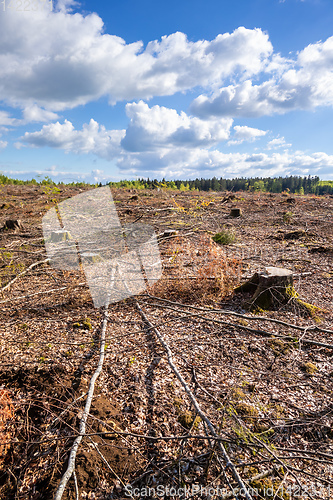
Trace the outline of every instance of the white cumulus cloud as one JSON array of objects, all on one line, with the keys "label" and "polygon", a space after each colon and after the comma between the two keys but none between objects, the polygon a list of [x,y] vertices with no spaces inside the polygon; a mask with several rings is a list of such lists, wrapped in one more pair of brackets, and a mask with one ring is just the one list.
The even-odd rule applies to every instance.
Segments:
[{"label": "white cumulus cloud", "polygon": [[[226,177],[245,176],[303,175],[314,174],[327,178],[333,177],[333,156],[322,152],[307,154],[301,151],[294,152],[285,148],[284,152],[258,153],[226,153],[213,148],[214,142],[216,143],[222,138],[227,139],[232,122],[231,120],[219,124],[220,128],[213,122],[203,122],[207,129],[201,130],[197,119],[160,106],[150,107],[142,101],[128,106],[127,111],[131,120],[127,130],[107,130],[93,119],[80,130],[76,130],[71,122],[66,120],[62,124],[58,122],[43,126],[40,131],[28,133],[21,137],[18,146],[26,146],[37,147],[48,146],[79,154],[91,153],[101,158],[115,161],[122,176],[136,176],[163,178],[188,178],[220,176]],[[266,131],[236,125],[235,132],[239,139],[249,140],[265,135]],[[185,129],[190,139],[178,148],[177,133],[184,134]],[[286,145],[283,137],[269,141],[272,149]],[[96,171],[93,176],[103,180],[104,173]],[[136,132],[139,140],[127,134],[129,130]]]},{"label": "white cumulus cloud", "polygon": [[240,144],[245,141],[252,142],[261,137],[267,134],[267,131],[261,130],[259,129],[246,126],[240,126],[236,125],[238,126],[234,126],[234,132],[233,139],[228,142],[229,145],[233,145]]},{"label": "white cumulus cloud", "polygon": [[48,111],[37,106],[38,105],[32,104],[34,105],[27,106],[23,111],[24,122],[28,123],[33,122],[44,122],[53,121],[59,118],[57,114],[50,111]]},{"label": "white cumulus cloud", "polygon": [[145,102],[141,101],[137,103],[126,104],[126,111],[130,121],[126,134],[121,143],[124,149],[130,151],[141,151],[152,150],[162,147],[208,147],[221,141],[227,140],[229,136],[232,119],[224,118],[216,120],[204,121],[197,118],[188,116],[185,112],[178,114],[176,110],[157,105],[150,108]]},{"label": "white cumulus cloud", "polygon": [[14,106],[26,107],[32,103],[46,110],[55,112],[87,103],[106,95],[111,102],[172,94],[199,86],[208,87],[222,84],[225,79],[233,75],[250,77],[264,69],[273,50],[268,35],[259,29],[236,28],[232,33],[219,34],[214,40],[189,41],[184,33],[179,32],[168,35],[144,45],[141,41],[127,44],[122,38],[103,32],[103,20],[96,14],[70,13],[69,8],[74,3],[64,0],[58,3],[59,9],[52,12],[40,11],[30,13],[6,11],[6,15],[0,16],[0,66],[0,98]]},{"label": "white cumulus cloud", "polygon": [[333,106],[333,36],[324,41],[309,45],[299,53],[293,68],[286,69],[279,77],[272,77],[262,83],[254,85],[250,79],[226,87],[222,87],[210,96],[202,94],[193,101],[190,112],[204,118],[215,116],[230,116],[257,117],[265,115],[280,114],[295,110],[310,110],[320,106]]},{"label": "white cumulus cloud", "polygon": [[13,126],[17,124],[17,120],[10,115],[11,114],[6,111],[4,111],[0,110],[0,126]]},{"label": "white cumulus cloud", "polygon": [[[232,123],[230,118],[204,121],[169,108],[158,106],[149,107],[144,101],[127,104],[126,111],[130,119],[127,130],[108,130],[93,120],[83,126],[81,130],[76,130],[71,122],[67,120],[45,125],[39,131],[26,133],[21,137],[17,147],[27,146],[40,147],[47,146],[78,154],[93,154],[101,158],[115,161],[121,174],[129,176],[184,178],[222,176],[227,177],[240,176],[308,175],[308,173],[333,177],[333,156],[322,152],[307,154],[301,151],[294,152],[287,149],[288,145],[283,137],[278,137],[268,142],[267,149],[272,149],[272,153],[226,153],[215,149],[219,142],[228,140]],[[236,125],[234,129],[234,136],[237,141],[251,141],[266,135],[267,131],[245,126]],[[283,153],[273,150],[284,147]],[[99,178],[103,177],[102,172],[98,172]]]},{"label": "white cumulus cloud", "polygon": [[76,130],[71,122],[66,119],[62,125],[59,121],[53,124],[44,125],[40,131],[30,133],[26,132],[20,139],[16,145],[18,148],[24,145],[28,145],[32,147],[51,147],[78,154],[85,154],[92,153],[103,158],[110,159],[119,153],[120,143],[124,135],[124,130],[117,130],[107,131],[104,126],[98,124],[95,120],[91,119],[89,124],[84,124],[81,130]]},{"label": "white cumulus cloud", "polygon": [[73,124],[66,119],[63,123],[57,122],[53,124],[44,125],[40,131],[32,132],[26,132],[17,143],[17,147],[27,146],[36,147],[48,146],[80,154],[92,153],[107,159],[113,159],[123,151],[136,152],[160,150],[172,148],[191,148],[210,147],[228,139],[233,120],[229,118],[221,118],[208,121],[189,116],[182,112],[178,114],[176,110],[157,105],[150,108],[145,102],[141,101],[137,103],[128,103],[125,108],[130,121],[127,130],[106,130],[104,126],[98,124],[95,120],[91,119],[89,124],[84,124],[81,130],[75,130]]},{"label": "white cumulus cloud", "polygon": [[286,142],[284,137],[278,137],[272,140],[267,143],[267,149],[271,149],[286,148],[290,147],[293,145],[286,143]]},{"label": "white cumulus cloud", "polygon": [[262,153],[258,154],[240,153],[225,153],[217,150],[197,149],[190,149],[174,150],[170,149],[162,155],[158,152],[125,153],[118,160],[118,166],[123,176],[140,176],[144,177],[192,179],[198,177],[210,178],[214,176],[219,177],[257,177],[300,175],[318,175],[323,178],[333,178],[333,156],[321,152],[310,155],[300,151],[295,153],[286,151],[282,153],[275,152],[271,154]]}]

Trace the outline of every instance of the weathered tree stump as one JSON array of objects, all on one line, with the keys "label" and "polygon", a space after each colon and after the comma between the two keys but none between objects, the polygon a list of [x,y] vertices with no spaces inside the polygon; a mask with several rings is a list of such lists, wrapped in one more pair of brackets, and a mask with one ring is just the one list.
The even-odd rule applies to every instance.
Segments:
[{"label": "weathered tree stump", "polygon": [[287,303],[292,299],[294,294],[293,281],[293,275],[292,271],[287,269],[274,267],[267,267],[265,273],[256,274],[248,281],[235,289],[235,293],[244,292],[254,292],[254,293],[251,299],[244,304],[250,310],[256,310],[261,309],[265,310],[276,309]]},{"label": "weathered tree stump", "polygon": [[89,264],[94,264],[99,263],[103,261],[103,259],[101,255],[93,252],[84,252],[82,253],[81,254],[81,258],[84,263]]},{"label": "weathered tree stump", "polygon": [[23,230],[23,225],[21,221],[21,220],[18,219],[16,220],[11,219],[6,221],[2,229],[3,230],[9,229],[18,230],[18,229]]},{"label": "weathered tree stump", "polygon": [[53,243],[55,243],[70,240],[71,238],[70,233],[67,231],[62,229],[60,230],[52,231],[50,237],[50,241]]},{"label": "weathered tree stump", "polygon": [[240,217],[242,214],[241,209],[239,208],[232,208],[230,212],[230,217]]}]

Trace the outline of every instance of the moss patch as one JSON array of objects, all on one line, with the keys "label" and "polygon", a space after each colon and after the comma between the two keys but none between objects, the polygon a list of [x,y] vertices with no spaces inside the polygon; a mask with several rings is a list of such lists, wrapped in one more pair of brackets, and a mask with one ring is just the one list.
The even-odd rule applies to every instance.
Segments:
[{"label": "moss patch", "polygon": [[258,417],[259,413],[257,409],[251,405],[242,401],[235,403],[234,407],[237,413],[243,416],[252,417]]},{"label": "moss patch", "polygon": [[279,356],[283,354],[288,354],[293,346],[290,343],[282,341],[281,339],[273,339],[268,341],[268,344],[271,349],[276,356]]},{"label": "moss patch", "polygon": [[268,500],[272,500],[278,498],[285,500],[290,500],[290,496],[285,487],[279,489],[281,482],[280,480],[273,480],[269,478],[264,478],[262,479],[254,480],[250,482],[252,489],[257,491],[261,498]]},{"label": "moss patch", "polygon": [[232,399],[235,400],[240,400],[245,399],[246,396],[245,395],[243,391],[239,388],[234,388],[232,391]]},{"label": "moss patch", "polygon": [[202,419],[198,416],[195,417],[189,410],[185,410],[185,411],[179,413],[178,417],[178,421],[181,425],[187,429],[197,429],[198,426],[201,420]]},{"label": "moss patch", "polygon": [[73,328],[75,328],[87,330],[92,330],[93,327],[92,327],[90,318],[85,318],[85,319],[77,321],[78,322],[73,323]]},{"label": "moss patch", "polygon": [[318,307],[313,305],[314,304],[307,303],[299,299],[297,299],[297,304],[311,317],[317,322],[320,322],[321,320],[319,316],[318,317],[318,312],[322,311],[322,309]]}]

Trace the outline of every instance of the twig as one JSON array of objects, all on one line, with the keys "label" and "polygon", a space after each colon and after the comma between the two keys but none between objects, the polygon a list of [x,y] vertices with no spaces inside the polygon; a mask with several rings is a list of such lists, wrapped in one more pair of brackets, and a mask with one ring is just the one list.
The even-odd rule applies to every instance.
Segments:
[{"label": "twig", "polygon": [[46,260],[36,262],[32,264],[26,269],[17,275],[16,277],[3,287],[1,289],[2,292],[8,288],[20,277],[25,274],[31,269],[39,265],[49,262],[50,259],[44,259]]},{"label": "twig", "polygon": [[[276,470],[277,469],[273,468],[268,470],[267,470],[260,473],[254,476],[247,481],[251,484],[255,481],[265,478],[273,474]],[[233,491],[220,496],[221,500],[226,500],[233,497],[234,495],[234,491]]]},{"label": "twig", "polygon": [[100,355],[98,365],[90,381],[85,407],[80,423],[79,433],[72,446],[68,462],[68,466],[66,471],[62,477],[55,495],[54,500],[61,500],[63,494],[66,486],[74,470],[77,451],[82,439],[85,434],[87,418],[89,414],[94,392],[95,382],[102,370],[105,353],[105,335],[108,318],[108,305],[106,305],[104,315],[100,339]]},{"label": "twig", "polygon": [[192,371],[193,379],[197,387],[199,387],[207,396],[211,398],[220,405],[221,405],[221,402],[213,395],[206,390],[198,381],[196,375],[195,369],[196,368],[192,367]]},{"label": "twig", "polygon": [[[157,328],[153,328],[156,335],[167,353],[168,363],[174,373],[182,385],[197,413],[206,424],[214,437],[219,437],[213,425],[207,416],[200,407],[195,397],[180,373],[174,364],[171,350],[168,345],[164,340],[163,337]],[[229,467],[235,480],[244,494],[247,500],[253,500],[247,488],[230,459],[222,443],[218,441],[218,446],[226,463],[226,467]],[[138,310],[146,324],[152,327],[154,326],[152,325],[143,311],[137,301],[135,301]]]},{"label": "twig", "polygon": [[302,449],[292,448],[285,448],[277,447],[275,448],[279,451],[283,451],[300,453],[304,453],[317,456],[317,455],[325,457],[331,459],[333,459],[333,455],[318,451],[314,451]]},{"label": "twig", "polygon": [[[12,297],[8,299],[1,301],[0,300],[0,304],[15,300],[26,299],[27,299],[33,296],[43,294],[54,293],[60,291],[62,291],[69,288],[68,286],[64,286],[59,288],[36,292],[28,294],[28,295],[16,297]],[[74,287],[74,289],[83,286],[87,286],[87,284],[85,283],[80,283]]]},{"label": "twig", "polygon": [[47,428],[54,426],[57,421],[61,419],[62,416],[70,410],[76,403],[78,401],[87,395],[87,393],[85,393],[81,395],[81,396],[77,398],[64,409],[49,425]]},{"label": "twig", "polygon": [[[129,436],[148,440],[157,441],[188,440],[188,439],[205,440],[212,440],[231,443],[235,444],[235,440],[233,440],[226,438],[222,438],[219,436],[214,437],[205,435],[194,435],[190,434],[177,436],[155,436],[132,433],[125,431],[112,430],[114,431],[106,431],[91,433],[85,433],[85,437],[102,436],[107,436],[111,435],[116,437],[121,436],[125,438]],[[55,436],[51,438],[47,438],[42,440],[36,441],[19,440],[15,439],[10,440],[1,442],[2,445],[9,444],[23,444],[40,445],[48,442],[59,441],[72,438],[77,437],[77,434],[68,434],[64,436]]]},{"label": "twig", "polygon": [[[102,460],[108,468],[117,479],[122,485],[124,488],[125,486],[125,485],[122,480],[113,469],[107,460],[101,452],[96,442],[94,442],[90,437],[90,440],[94,448],[101,458]],[[133,500],[133,497],[130,493],[130,496]]]},{"label": "twig", "polygon": [[[297,470],[295,471],[302,472],[298,469],[296,469],[291,466],[285,464],[280,457],[278,457],[268,445],[263,441],[258,438],[254,433],[250,431],[242,421],[235,415],[234,416],[235,418],[239,424],[240,425],[246,430],[256,442],[260,444],[270,455],[274,457],[275,460],[279,462],[281,466],[289,472],[295,479],[303,491],[303,489],[304,489],[300,483],[296,475],[289,471],[292,470]],[[313,500],[313,497],[310,495],[308,496]]]}]

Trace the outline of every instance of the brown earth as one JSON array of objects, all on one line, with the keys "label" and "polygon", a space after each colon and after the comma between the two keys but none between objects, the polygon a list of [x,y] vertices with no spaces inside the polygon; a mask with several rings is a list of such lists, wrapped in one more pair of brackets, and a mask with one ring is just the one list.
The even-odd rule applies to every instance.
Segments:
[{"label": "brown earth", "polygon": [[[252,488],[273,488],[277,498],[308,498],[305,488],[315,497],[328,499],[333,488],[333,389],[332,220],[333,198],[255,193],[203,193],[195,192],[112,190],[121,223],[139,222],[153,225],[158,235],[164,274],[158,284],[136,298],[152,324],[157,326],[172,351],[174,360],[201,407],[219,431],[231,459],[243,480],[247,481],[261,473],[267,476],[252,481]],[[102,311],[94,308],[83,272],[53,270],[46,262],[30,268],[32,264],[46,259],[41,223],[42,215],[57,202],[82,192],[81,188],[64,186],[58,191],[51,186],[1,186],[0,192],[0,250],[1,307],[0,374],[0,499],[50,499],[67,467],[68,453],[78,430],[90,377],[96,368]],[[132,298],[112,306],[107,331],[106,359],[95,392],[87,429],[76,459],[76,472],[79,498],[126,498],[124,485],[130,484],[132,489],[161,485],[177,488],[195,485],[227,488],[227,479],[236,486],[229,471],[223,472],[223,458],[216,447],[206,439],[206,430],[171,370],[164,350],[153,330],[145,326]],[[305,302],[316,307],[299,307],[295,299],[273,311],[246,312],[244,306],[249,294],[233,295],[233,288],[266,266],[286,267],[294,272],[295,293]],[[213,242],[213,236],[223,231],[235,239],[226,245]],[[63,498],[76,498],[74,482],[71,478]],[[274,498],[262,490],[253,494],[253,498]],[[232,208],[241,208],[242,217],[229,217]],[[23,226],[6,227],[6,220],[19,220]],[[172,228],[177,234],[164,233]]]}]

